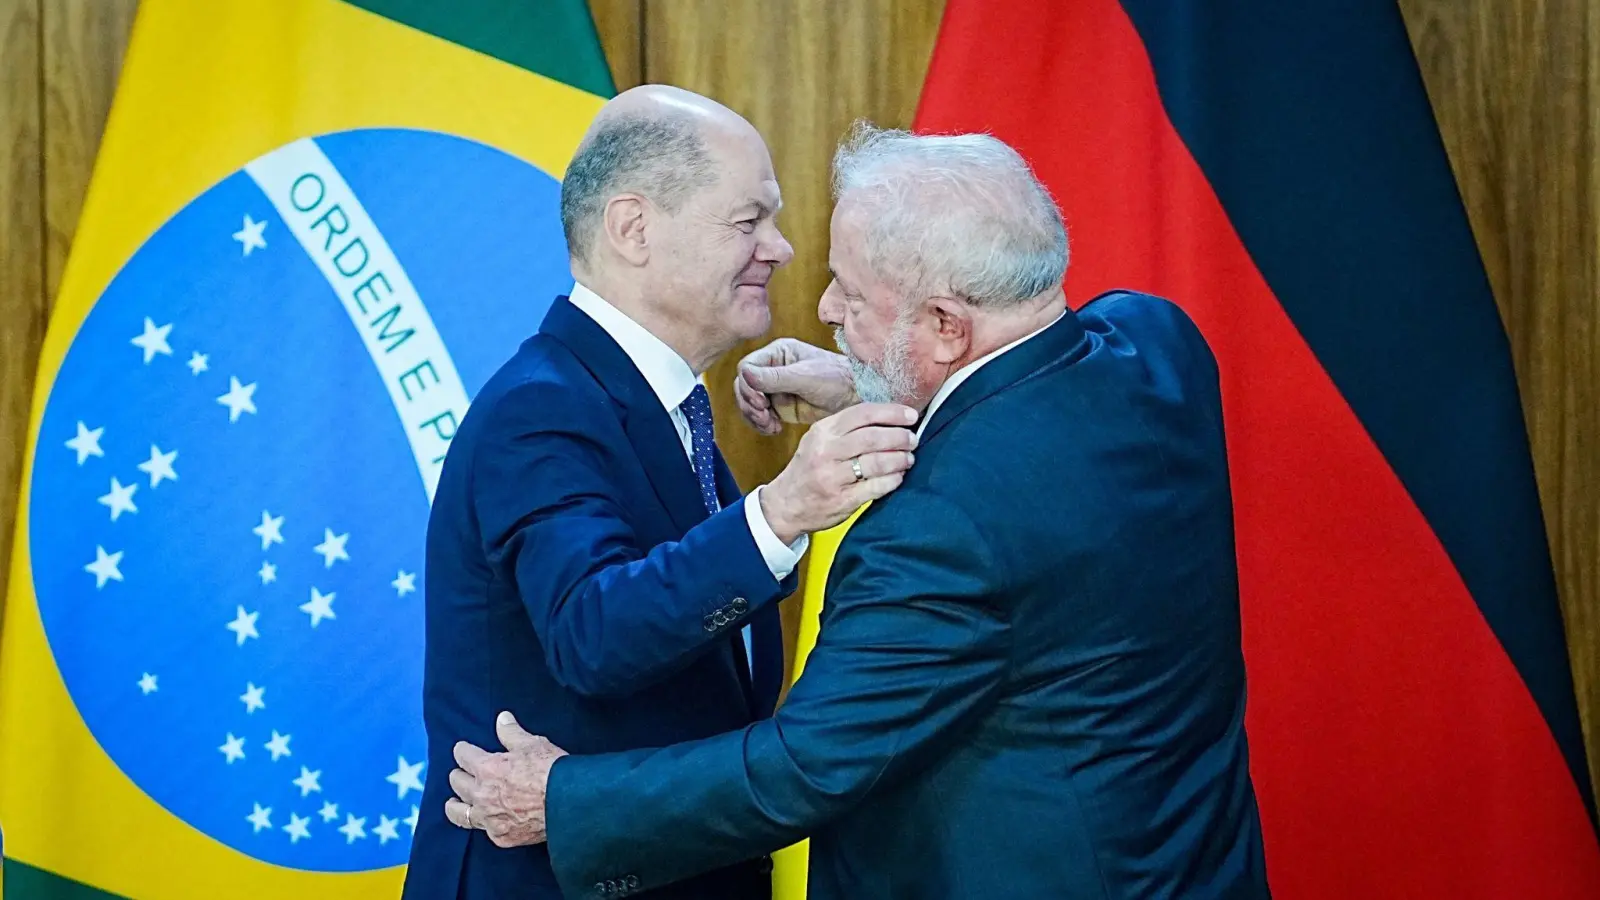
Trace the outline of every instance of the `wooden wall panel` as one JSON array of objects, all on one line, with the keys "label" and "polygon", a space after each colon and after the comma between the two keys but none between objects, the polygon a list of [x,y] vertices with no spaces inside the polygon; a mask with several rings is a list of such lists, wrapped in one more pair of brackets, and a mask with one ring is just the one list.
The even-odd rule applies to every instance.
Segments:
[{"label": "wooden wall panel", "polygon": [[590,0],[590,7],[616,87],[619,92],[643,83],[643,30],[644,0]]},{"label": "wooden wall panel", "polygon": [[1511,342],[1568,634],[1571,660],[1595,778],[1600,783],[1600,498],[1600,236],[1595,219],[1600,207],[1600,6],[1575,0],[1401,0],[1418,59]]},{"label": "wooden wall panel", "polygon": [[[778,222],[797,253],[793,262],[775,276],[771,288],[773,325],[770,336],[793,336],[832,347],[832,335],[817,322],[816,303],[826,286],[831,160],[836,143],[852,121],[863,116],[883,126],[907,127],[911,123],[943,8],[943,0],[853,0],[847,3],[818,3],[807,0],[645,0],[645,81],[675,85],[713,97],[743,115],[765,136],[773,156],[785,205]],[[772,479],[788,460],[801,432],[791,427],[777,437],[763,437],[742,423],[733,405],[731,387],[738,359],[764,340],[737,349],[708,372],[719,444],[745,490]],[[800,603],[782,604],[786,636],[794,636]]]},{"label": "wooden wall panel", "polygon": [[13,529],[35,365],[44,334],[46,315],[43,284],[40,70],[40,0],[0,0],[0,606],[3,610]]}]

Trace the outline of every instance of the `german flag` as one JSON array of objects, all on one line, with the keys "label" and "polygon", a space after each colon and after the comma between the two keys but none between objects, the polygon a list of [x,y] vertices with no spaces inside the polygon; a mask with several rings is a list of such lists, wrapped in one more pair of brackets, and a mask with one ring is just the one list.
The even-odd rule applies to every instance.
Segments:
[{"label": "german flag", "polygon": [[477,389],[572,284],[559,218],[559,181],[581,136],[614,87],[583,0],[266,0],[144,0],[39,365],[0,655],[0,802],[6,898],[397,898],[424,776],[425,739],[421,717],[423,538],[440,459]]}]

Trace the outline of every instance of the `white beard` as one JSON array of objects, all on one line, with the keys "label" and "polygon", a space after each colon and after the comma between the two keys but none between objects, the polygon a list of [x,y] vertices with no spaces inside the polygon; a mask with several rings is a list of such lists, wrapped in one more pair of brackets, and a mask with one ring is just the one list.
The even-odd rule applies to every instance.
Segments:
[{"label": "white beard", "polygon": [[910,343],[909,326],[898,321],[892,329],[885,347],[881,370],[870,365],[860,359],[850,350],[842,327],[835,327],[835,342],[851,367],[856,392],[861,402],[872,403],[909,402],[914,396],[915,386],[908,370]]}]

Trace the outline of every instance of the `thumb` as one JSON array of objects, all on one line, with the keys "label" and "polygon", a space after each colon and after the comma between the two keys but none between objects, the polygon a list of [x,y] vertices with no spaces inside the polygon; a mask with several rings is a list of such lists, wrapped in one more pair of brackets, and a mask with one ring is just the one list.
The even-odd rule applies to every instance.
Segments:
[{"label": "thumb", "polygon": [[532,747],[537,744],[539,739],[522,729],[510,711],[502,711],[496,719],[496,734],[503,746],[509,751],[515,751]]},{"label": "thumb", "polygon": [[752,388],[765,394],[792,393],[799,387],[801,379],[793,370],[792,366],[745,366],[742,371],[745,380]]}]

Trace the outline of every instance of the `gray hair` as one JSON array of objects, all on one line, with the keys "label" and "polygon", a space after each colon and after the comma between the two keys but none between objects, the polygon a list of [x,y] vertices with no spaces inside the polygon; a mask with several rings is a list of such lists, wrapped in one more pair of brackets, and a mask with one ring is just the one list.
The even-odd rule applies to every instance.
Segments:
[{"label": "gray hair", "polygon": [[835,153],[833,191],[835,202],[848,195],[869,205],[863,254],[867,265],[909,301],[947,291],[979,307],[1002,307],[1023,302],[1061,284],[1068,264],[1068,237],[1057,205],[1020,155],[1008,145],[987,134],[924,136],[858,122]]},{"label": "gray hair", "polygon": [[716,173],[698,124],[688,115],[618,115],[612,121],[601,124],[575,154],[562,180],[560,202],[562,226],[572,259],[586,260],[608,200],[620,192],[634,192],[646,197],[670,214],[676,214],[691,195],[715,182]]}]

